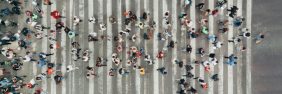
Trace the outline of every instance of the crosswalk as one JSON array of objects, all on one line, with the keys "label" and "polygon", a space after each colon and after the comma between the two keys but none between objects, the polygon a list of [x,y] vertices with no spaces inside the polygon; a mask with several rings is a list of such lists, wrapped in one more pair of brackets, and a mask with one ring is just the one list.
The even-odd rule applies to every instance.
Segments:
[{"label": "crosswalk", "polygon": [[[55,53],[48,59],[57,65],[55,74],[51,75],[50,79],[45,79],[38,85],[49,94],[176,94],[179,89],[176,80],[181,78],[186,73],[184,68],[180,69],[174,62],[174,60],[183,60],[185,64],[191,64],[194,68],[191,72],[197,76],[207,81],[209,87],[205,90],[201,88],[198,82],[194,79],[190,79],[190,85],[198,90],[198,94],[251,94],[251,60],[250,53],[251,42],[250,38],[243,41],[247,48],[246,52],[240,52],[236,50],[234,45],[226,41],[239,34],[238,28],[234,28],[231,23],[228,27],[229,29],[228,34],[222,34],[218,31],[217,24],[219,19],[227,19],[230,23],[234,22],[232,18],[226,16],[227,14],[226,9],[219,9],[219,14],[216,16],[210,15],[205,19],[208,19],[207,26],[209,30],[209,35],[218,35],[219,41],[223,42],[223,47],[219,49],[213,49],[212,43],[207,40],[207,35],[202,35],[196,39],[186,37],[186,31],[181,30],[180,21],[178,17],[180,13],[187,13],[192,23],[191,27],[197,30],[202,26],[198,23],[202,17],[202,13],[198,11],[195,7],[198,3],[205,2],[205,9],[210,9],[214,11],[217,0],[192,0],[191,5],[184,7],[184,0],[54,0],[50,0],[54,3],[50,6],[42,5],[41,7],[44,12],[41,24],[51,27],[52,30],[56,30],[55,25],[56,22],[63,22],[65,26],[69,27],[79,35],[71,40],[64,31],[55,35],[60,48],[53,51],[49,50],[50,41],[45,37],[34,45],[35,51],[40,51],[50,53]],[[145,48],[145,54],[149,54],[155,63],[154,65],[149,65],[144,62],[143,57],[138,59],[137,64],[145,68],[145,75],[140,75],[139,70],[136,70],[126,64],[127,60],[131,57],[127,54],[131,46],[135,46],[139,48]],[[246,23],[241,27],[248,27],[251,31],[251,12],[252,0],[228,0],[227,9],[234,5],[239,8],[237,15],[246,17]],[[153,33],[153,38],[149,40],[144,40],[143,35],[148,29],[140,29],[134,25],[140,22],[139,18],[144,12],[150,13],[149,20],[156,22],[156,27]],[[197,48],[205,48],[206,54],[215,53],[219,62],[216,66],[212,67],[210,72],[205,72],[203,66],[194,64],[193,61],[204,61],[208,59],[207,57],[200,57],[197,53]],[[90,60],[87,62],[79,61],[73,61],[71,54],[71,42],[77,41],[83,50],[90,49]],[[163,41],[158,39],[157,34],[165,32],[163,19],[166,11],[170,13],[169,21],[171,22],[171,27],[169,31],[173,37]],[[122,43],[123,47],[123,51],[119,53],[116,50],[117,45],[113,40],[114,36],[126,28],[131,28],[130,34],[123,36],[124,42]],[[131,11],[137,15],[138,21],[131,25],[125,26],[123,13],[127,11]],[[100,40],[97,42],[88,42],[88,34],[95,31],[99,36],[104,35],[110,36],[111,40]],[[119,75],[118,73],[114,76],[109,76],[108,73],[111,68],[120,68],[122,67],[127,69],[131,72],[126,76]],[[235,53],[239,58],[238,64],[234,66],[228,66],[225,62],[224,56],[228,56]],[[98,76],[93,79],[86,79],[86,66],[94,67],[95,71]],[[110,61],[114,52],[118,53],[118,57],[122,58],[122,64],[118,67]],[[95,66],[97,57],[107,58],[107,66],[103,67],[96,67]],[[56,20],[50,17],[50,11],[58,10],[62,15],[67,17]],[[53,76],[62,73],[65,78],[61,84],[56,85]],[[39,68],[33,63],[33,74],[37,74],[46,72],[47,67]],[[192,54],[187,54],[179,51],[189,43],[193,49]],[[66,72],[66,65],[75,65],[80,69],[70,72]],[[171,40],[176,41],[176,48],[164,50]],[[73,25],[73,19],[74,15],[83,20],[77,26]],[[157,53],[163,49],[165,53],[165,58],[161,59],[156,58]],[[168,71],[167,75],[160,74],[157,69],[164,66]],[[135,43],[127,39],[134,34],[138,35]],[[215,82],[210,77],[214,74],[219,74],[219,81]],[[117,23],[113,24],[108,20],[110,16],[116,17]],[[93,16],[97,19],[97,23],[91,23],[87,20]],[[105,31],[100,31],[99,26],[104,23],[107,28]],[[44,33],[50,35],[50,31],[44,30]],[[144,21],[144,25],[150,22]],[[243,70],[247,70],[244,75]],[[245,80],[246,83],[241,82]]]}]

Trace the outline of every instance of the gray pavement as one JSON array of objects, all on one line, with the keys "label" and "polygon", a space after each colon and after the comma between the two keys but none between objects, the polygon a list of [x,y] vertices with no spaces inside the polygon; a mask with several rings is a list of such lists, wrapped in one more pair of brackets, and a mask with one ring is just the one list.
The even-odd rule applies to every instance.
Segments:
[{"label": "gray pavement", "polygon": [[[40,83],[39,87],[51,94],[177,94],[178,86],[176,80],[180,78],[185,73],[184,68],[179,68],[173,61],[174,59],[183,60],[185,64],[190,64],[195,68],[191,71],[198,77],[205,79],[209,86],[208,90],[203,90],[196,80],[191,79],[191,85],[197,89],[200,94],[251,94],[249,91],[251,87],[247,82],[248,78],[248,64],[252,63],[247,61],[250,57],[245,52],[237,52],[234,45],[227,42],[228,39],[239,34],[239,29],[229,25],[230,31],[228,34],[219,34],[216,22],[220,19],[227,19],[232,22],[233,19],[226,17],[227,11],[220,10],[220,13],[217,17],[209,16],[205,18],[209,21],[207,25],[210,31],[208,35],[219,35],[219,39],[224,44],[222,48],[214,50],[211,43],[206,40],[207,35],[201,35],[198,39],[193,39],[186,37],[186,31],[182,31],[178,17],[181,12],[187,13],[189,18],[193,22],[192,27],[198,30],[201,26],[198,22],[201,18],[202,13],[195,9],[195,5],[201,2],[200,0],[193,1],[192,5],[187,8],[183,8],[184,2],[183,0],[100,0],[55,0],[53,5],[49,6],[43,5],[42,7],[44,14],[41,23],[55,29],[54,23],[61,21],[67,26],[80,34],[74,39],[69,39],[65,32],[57,33],[54,37],[58,40],[57,42],[61,47],[52,51],[48,47],[50,43],[47,38],[34,42],[34,51],[52,52],[56,54],[47,59],[60,66],[56,67],[57,73],[61,73],[66,77],[61,84],[56,85],[53,79],[54,73],[51,77],[52,79],[46,79]],[[139,18],[143,12],[150,12],[150,20],[156,21],[156,27],[153,32],[154,36],[149,40],[143,40],[143,33],[148,32],[147,29],[140,29],[134,25],[139,21],[128,26],[125,26],[123,12],[132,10]],[[122,65],[117,66],[111,62],[111,55],[115,51],[117,44],[112,40],[101,40],[97,42],[88,42],[87,37],[89,32],[97,32],[98,36],[107,35],[112,37],[117,35],[120,31],[126,28],[131,28],[131,33],[127,36],[123,36],[124,41],[122,44],[124,50],[117,55],[122,59]],[[145,68],[146,75],[140,75],[139,70],[136,70],[126,64],[129,57],[127,53],[129,47],[134,46],[138,48],[145,48],[145,53],[150,55],[154,59],[155,65],[150,65],[146,64],[143,57],[138,60],[137,64]],[[203,61],[207,60],[208,56],[201,57],[196,53],[196,49],[201,47],[205,48],[206,53],[216,53],[219,64],[211,68],[211,72],[205,72],[203,66],[190,63],[196,60]],[[74,41],[79,42],[82,49],[89,49],[91,53],[89,62],[77,61],[73,61],[72,57],[70,52],[72,48],[70,43]],[[172,25],[170,31],[173,37],[163,41],[157,40],[157,33],[164,32],[163,17],[165,11],[171,12],[169,19]],[[93,79],[86,79],[86,66],[95,66],[97,57],[108,58],[107,67],[95,67],[95,71],[98,76]],[[246,6],[252,4],[246,0],[228,0],[228,8],[234,5],[239,7],[238,15],[246,17],[252,15],[244,10],[252,9]],[[124,67],[130,70],[130,74],[126,76],[117,75],[112,77],[107,74],[111,67],[118,68]],[[28,73],[32,71],[32,76],[46,71],[46,68],[39,69],[34,63],[26,64],[23,72]],[[234,53],[239,57],[238,65],[230,66],[224,63],[226,61],[223,57]],[[165,50],[165,58],[161,59],[156,58],[157,53],[165,48],[170,40],[176,41],[176,48]],[[57,10],[61,12],[66,18],[56,20],[50,17],[50,11]],[[203,0],[205,3],[205,9],[214,9],[216,0]],[[189,43],[193,48],[192,54],[187,54],[179,51]],[[66,65],[76,65],[79,69],[66,74]],[[161,75],[156,69],[163,66],[167,68],[169,74],[165,75]],[[78,26],[74,26],[72,18],[76,16],[83,20]],[[214,83],[209,77],[218,72],[220,81]],[[108,26],[106,31],[99,31],[99,23],[104,23]],[[87,19],[93,16],[98,19],[97,24],[89,23]],[[109,21],[109,16],[117,17],[117,23],[112,25]],[[134,34],[138,35],[136,43],[127,39]],[[249,19],[246,19],[247,23],[241,27],[248,26]],[[245,45],[249,43],[249,40],[244,40]],[[24,93],[32,92],[34,90],[28,90]],[[51,34],[45,30],[44,33]]]},{"label": "gray pavement", "polygon": [[253,45],[252,50],[252,58],[253,62],[252,67],[253,65],[252,72],[252,78],[253,94],[281,94],[282,90],[280,89],[282,88],[281,83],[282,74],[281,67],[281,56],[280,58],[282,51],[281,47],[282,41],[281,34],[282,34],[281,30],[282,30],[281,26],[282,22],[278,20],[281,19],[282,15],[280,11],[282,1],[280,0],[253,0],[253,17],[252,21],[253,25],[252,24],[253,31],[252,29],[254,35],[260,32],[264,32],[267,31],[265,34],[265,39],[261,44],[257,45]]}]

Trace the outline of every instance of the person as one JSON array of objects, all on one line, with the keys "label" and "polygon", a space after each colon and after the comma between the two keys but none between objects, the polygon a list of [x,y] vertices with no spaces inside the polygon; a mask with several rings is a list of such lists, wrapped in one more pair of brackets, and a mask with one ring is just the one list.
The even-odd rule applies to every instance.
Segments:
[{"label": "person", "polygon": [[222,42],[218,41],[217,41],[213,43],[213,47],[214,45],[213,49],[222,48],[220,47],[224,44]]},{"label": "person", "polygon": [[79,24],[79,22],[81,22],[83,21],[76,16],[74,16],[73,21],[73,22],[75,26]]},{"label": "person", "polygon": [[78,69],[80,68],[73,66],[75,65],[68,65],[66,69],[66,72],[70,72],[74,70]]},{"label": "person", "polygon": [[167,47],[170,48],[174,48],[175,46],[176,41],[175,43],[173,40],[171,40],[168,45]]},{"label": "person", "polygon": [[195,94],[197,93],[197,90],[191,86],[189,90],[187,90]]},{"label": "person", "polygon": [[219,74],[215,74],[213,75],[212,75],[211,79],[215,80],[213,81],[218,81],[219,80],[218,75]]},{"label": "person", "polygon": [[139,18],[142,20],[147,20],[149,13],[143,12],[142,16]]},{"label": "person", "polygon": [[93,16],[89,18],[88,21],[92,23],[96,23],[96,18]]},{"label": "person", "polygon": [[9,41],[5,40],[0,40],[0,45],[2,46],[6,45],[10,45],[11,43]]},{"label": "person", "polygon": [[197,9],[202,10],[204,6],[204,3],[202,2],[196,5],[196,7]]},{"label": "person", "polygon": [[192,0],[184,0],[184,5],[185,3],[184,7],[191,5],[192,5]]},{"label": "person", "polygon": [[30,82],[25,85],[29,88],[30,88],[30,89],[35,87],[35,85],[39,85],[34,81],[36,80],[32,79],[29,81]]},{"label": "person", "polygon": [[233,25],[236,27],[238,27],[242,25],[243,21],[245,21],[245,18],[241,17],[236,17],[233,21]]},{"label": "person", "polygon": [[[245,33],[244,31],[242,35],[238,35],[240,36],[244,36],[242,37],[249,38],[251,35],[251,33],[247,31],[245,31]],[[247,28],[247,30],[248,30],[248,29]]]},{"label": "person", "polygon": [[192,52],[192,48],[191,45],[188,44],[185,49],[182,50],[188,52],[186,53],[191,53]]},{"label": "person", "polygon": [[114,71],[115,73],[117,69],[113,68],[112,67],[109,71],[109,76],[114,76]]},{"label": "person", "polygon": [[209,86],[207,84],[203,79],[199,78],[198,77],[198,81],[203,89],[205,89]]},{"label": "person", "polygon": [[230,65],[234,65],[237,64],[237,60],[238,58],[233,54],[231,54],[231,55],[227,57],[228,56],[223,57],[229,59],[225,62]]},{"label": "person", "polygon": [[149,54],[146,54],[144,58],[144,61],[148,63],[148,65],[152,65],[153,63],[153,62]]},{"label": "person", "polygon": [[237,13],[238,7],[237,6],[233,6],[229,9],[226,10],[229,11],[230,11],[229,15],[231,18],[235,18],[234,17]]},{"label": "person", "polygon": [[193,69],[192,65],[185,65],[185,70],[187,71],[191,71]]},{"label": "person", "polygon": [[54,55],[54,53],[52,53],[48,54],[46,53],[40,52],[39,54],[39,58],[47,59],[45,58],[48,56]]},{"label": "person", "polygon": [[182,75],[188,78],[193,78],[195,76],[189,71],[186,73],[188,74]]},{"label": "person", "polygon": [[108,60],[103,61],[105,60],[104,59],[100,57],[97,57],[96,64],[97,67],[107,66],[106,64],[102,64],[106,61]]},{"label": "person", "polygon": [[91,79],[95,77],[96,76],[97,76],[94,70],[94,67],[90,67],[88,66],[86,67],[87,71],[86,76],[87,79]]},{"label": "person", "polygon": [[38,81],[42,81],[44,77],[45,79],[47,75],[46,73],[41,73],[34,78]]},{"label": "person", "polygon": [[120,68],[118,72],[119,72],[120,75],[128,75],[129,73],[129,71],[124,68]]},{"label": "person", "polygon": [[136,26],[137,26],[141,29],[145,28],[144,27],[144,23],[140,22],[135,25]]},{"label": "person", "polygon": [[23,59],[23,63],[24,62],[37,61],[37,60],[31,58],[33,57],[29,55],[25,55],[22,59]]},{"label": "person", "polygon": [[224,9],[226,6],[227,0],[218,0],[216,3],[216,7],[219,8]]},{"label": "person", "polygon": [[166,75],[167,73],[166,68],[165,67],[161,67],[156,70],[159,71],[161,74]]},{"label": "person", "polygon": [[51,18],[58,19],[62,17],[59,12],[60,11],[55,10],[53,11],[52,11],[50,15],[53,17]]},{"label": "person", "polygon": [[161,59],[162,58],[164,57],[164,51],[160,51],[157,56],[157,58]]},{"label": "person", "polygon": [[64,77],[62,75],[58,75],[58,74],[54,76],[54,81],[55,79],[56,84],[60,84]]},{"label": "person", "polygon": [[264,38],[264,35],[261,33],[259,33],[255,38],[255,40],[256,44],[260,43]]},{"label": "person", "polygon": [[169,15],[169,11],[166,11],[164,14],[164,18],[167,19],[168,19]]},{"label": "person", "polygon": [[106,24],[101,23],[100,26],[100,31],[105,31],[106,29]]},{"label": "person", "polygon": [[233,37],[232,40],[228,40],[228,42],[231,42],[235,44],[233,45],[236,45],[241,42],[241,38],[237,37]]},{"label": "person", "polygon": [[109,22],[113,23],[111,24],[117,23],[117,21],[115,17],[114,16],[110,16],[109,18]]},{"label": "person", "polygon": [[89,55],[90,51],[89,50],[85,50],[83,53],[82,58],[82,60],[86,62],[89,61],[90,57],[90,53]]},{"label": "person", "polygon": [[181,69],[183,66],[183,61],[181,60],[174,60],[175,63],[178,64],[178,65]]},{"label": "person", "polygon": [[[64,27],[64,23],[62,22],[58,22],[55,24],[56,30],[62,29]],[[70,28],[68,28],[66,26],[65,31],[66,29],[66,28],[68,29]]]},{"label": "person", "polygon": [[205,52],[203,48],[199,48],[198,51],[198,55],[199,53],[202,58],[205,54]]},{"label": "person", "polygon": [[44,5],[52,5],[53,3],[49,0],[44,0]]}]

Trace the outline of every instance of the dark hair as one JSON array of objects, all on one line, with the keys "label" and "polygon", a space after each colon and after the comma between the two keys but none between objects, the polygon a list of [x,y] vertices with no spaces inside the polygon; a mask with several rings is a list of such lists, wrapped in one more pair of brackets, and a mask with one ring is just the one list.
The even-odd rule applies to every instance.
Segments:
[{"label": "dark hair", "polygon": [[260,38],[264,38],[264,35],[261,35]]}]

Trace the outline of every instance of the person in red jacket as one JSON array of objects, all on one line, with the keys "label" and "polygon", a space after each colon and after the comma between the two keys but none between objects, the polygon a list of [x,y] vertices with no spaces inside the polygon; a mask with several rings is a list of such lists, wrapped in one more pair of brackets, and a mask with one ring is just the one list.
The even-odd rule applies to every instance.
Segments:
[{"label": "person in red jacket", "polygon": [[62,17],[58,11],[56,10],[55,10],[51,12],[51,16],[55,19],[58,19]]}]

